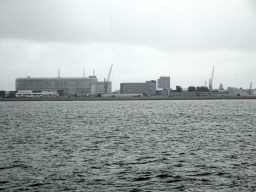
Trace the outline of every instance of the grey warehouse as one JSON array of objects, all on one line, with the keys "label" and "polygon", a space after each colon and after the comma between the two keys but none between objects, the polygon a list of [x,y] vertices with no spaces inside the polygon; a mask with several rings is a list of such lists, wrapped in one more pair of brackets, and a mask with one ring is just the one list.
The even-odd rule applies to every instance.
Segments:
[{"label": "grey warehouse", "polygon": [[[15,82],[16,87],[16,91],[26,90],[39,91],[37,90],[46,91],[58,91],[62,90],[63,94],[73,96],[71,95],[84,96],[88,94],[100,94],[104,93],[104,81],[98,81],[96,76],[82,77],[69,77],[71,78],[66,77],[46,78],[30,78],[29,76],[26,78],[17,78]],[[108,84],[107,88],[107,91],[110,92],[112,91],[112,84],[110,81],[106,83]]]}]

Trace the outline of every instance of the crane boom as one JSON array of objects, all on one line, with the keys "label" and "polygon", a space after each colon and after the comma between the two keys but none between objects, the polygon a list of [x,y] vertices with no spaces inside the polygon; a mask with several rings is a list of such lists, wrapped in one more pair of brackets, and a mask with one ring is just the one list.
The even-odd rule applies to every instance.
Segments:
[{"label": "crane boom", "polygon": [[112,68],[113,64],[112,64],[108,75],[107,82],[109,81]]},{"label": "crane boom", "polygon": [[213,69],[211,79],[209,79],[209,89],[212,90],[213,83],[214,71],[214,67],[216,66],[213,66]]},{"label": "crane boom", "polygon": [[111,72],[113,64],[112,64],[110,68],[109,73],[107,79],[104,80],[104,93],[108,93],[108,84],[110,77]]}]

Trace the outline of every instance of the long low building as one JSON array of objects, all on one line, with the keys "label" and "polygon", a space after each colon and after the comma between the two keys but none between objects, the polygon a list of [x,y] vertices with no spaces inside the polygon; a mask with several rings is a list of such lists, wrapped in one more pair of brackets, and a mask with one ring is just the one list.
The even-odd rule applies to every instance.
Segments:
[{"label": "long low building", "polygon": [[45,97],[45,96],[49,97],[56,96],[54,97],[59,96],[63,96],[63,91],[60,90],[56,91],[39,91],[25,90],[21,90],[23,91],[17,91],[16,96],[17,97]]},{"label": "long low building", "polygon": [[[35,91],[39,90],[46,91],[54,91],[63,90],[63,94],[66,95],[72,95],[83,96],[87,94],[100,94],[104,93],[104,82],[102,81],[98,81],[96,77],[97,76],[90,76],[88,77],[84,77],[76,78],[78,77],[73,77],[67,78],[69,77],[49,78],[29,78],[31,77],[23,78],[17,78],[16,81],[16,91],[25,90],[30,90]],[[111,92],[112,88],[112,83],[108,81],[108,92]]]},{"label": "long low building", "polygon": [[151,81],[147,81],[144,83],[121,83],[120,86],[120,93],[124,94],[133,94],[146,93],[152,95],[156,94],[156,81],[152,80]]},{"label": "long low building", "polygon": [[212,92],[190,92],[186,91],[184,92],[170,92],[169,91],[168,96],[173,97],[191,97],[200,96],[204,97],[213,96],[223,96],[221,97],[228,96],[238,96],[235,94],[229,94],[228,92],[224,91],[216,92],[218,91]]}]

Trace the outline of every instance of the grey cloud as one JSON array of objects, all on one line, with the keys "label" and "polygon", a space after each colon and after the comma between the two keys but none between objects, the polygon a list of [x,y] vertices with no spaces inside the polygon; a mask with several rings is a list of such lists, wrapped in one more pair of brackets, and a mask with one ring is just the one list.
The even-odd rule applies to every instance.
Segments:
[{"label": "grey cloud", "polygon": [[206,4],[201,5],[199,0],[197,10],[193,10],[189,8],[171,13],[165,17],[155,15],[145,14],[132,7],[137,5],[135,4],[128,7],[120,1],[112,1],[108,2],[102,1],[38,1],[26,0],[22,1],[16,0],[0,1],[0,26],[1,24],[0,38],[26,39],[28,40],[52,42],[50,41],[81,43],[92,43],[96,42],[105,43],[117,43],[129,45],[144,45],[166,50],[177,51],[195,51],[225,49],[234,49],[255,50],[256,39],[255,35],[256,29],[256,21],[254,15],[246,12],[246,8],[239,10],[240,4],[232,3],[228,3],[218,4],[217,2],[215,7],[205,7]]}]

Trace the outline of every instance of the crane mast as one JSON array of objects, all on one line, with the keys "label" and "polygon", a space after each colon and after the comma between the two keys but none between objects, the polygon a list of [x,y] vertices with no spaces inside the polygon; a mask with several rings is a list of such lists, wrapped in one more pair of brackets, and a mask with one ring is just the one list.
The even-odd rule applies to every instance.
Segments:
[{"label": "crane mast", "polygon": [[107,79],[104,79],[104,93],[108,93],[108,84],[110,77],[111,72],[113,64],[112,64],[110,68],[109,73]]},{"label": "crane mast", "polygon": [[211,79],[209,79],[209,89],[212,90],[213,83],[214,69],[215,66],[213,66],[213,69]]},{"label": "crane mast", "polygon": [[251,81],[249,91],[249,95],[252,95],[252,83]]}]

